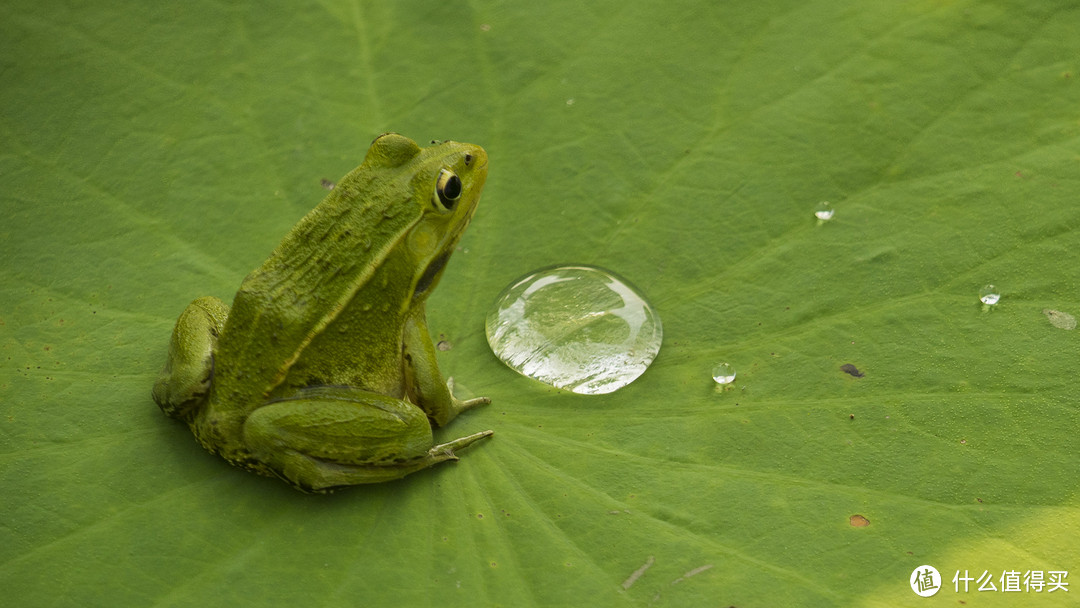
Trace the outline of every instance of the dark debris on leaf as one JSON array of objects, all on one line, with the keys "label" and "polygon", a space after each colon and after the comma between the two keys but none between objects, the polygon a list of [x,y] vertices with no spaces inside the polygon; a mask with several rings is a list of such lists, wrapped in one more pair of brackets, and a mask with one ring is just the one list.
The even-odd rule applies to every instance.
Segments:
[{"label": "dark debris on leaf", "polygon": [[859,371],[857,367],[852,364],[848,363],[849,364],[843,364],[840,369],[854,377],[859,378],[864,377],[865,374]]}]

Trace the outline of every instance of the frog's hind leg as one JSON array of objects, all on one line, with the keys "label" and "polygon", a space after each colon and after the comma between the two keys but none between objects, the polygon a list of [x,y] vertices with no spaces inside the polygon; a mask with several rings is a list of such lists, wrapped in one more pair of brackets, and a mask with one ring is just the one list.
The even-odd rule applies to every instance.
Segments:
[{"label": "frog's hind leg", "polygon": [[216,297],[202,297],[191,302],[181,314],[174,327],[170,342],[167,360],[154,385],[152,397],[165,414],[180,419],[186,419],[195,406],[204,399],[209,388],[212,371],[212,353],[228,315],[229,307]]},{"label": "frog's hind leg", "polygon": [[302,390],[294,397],[270,403],[255,410],[244,423],[243,433],[244,441],[252,456],[264,467],[262,472],[278,476],[301,489],[309,491],[323,491],[341,486],[393,480],[442,462],[458,459],[454,451],[490,435],[489,430],[433,447],[433,436],[427,416],[421,409],[405,401],[350,387],[316,387]]}]

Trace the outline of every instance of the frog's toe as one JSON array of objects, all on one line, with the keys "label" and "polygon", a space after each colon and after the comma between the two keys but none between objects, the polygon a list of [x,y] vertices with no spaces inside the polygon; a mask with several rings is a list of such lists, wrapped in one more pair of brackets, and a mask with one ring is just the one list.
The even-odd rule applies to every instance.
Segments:
[{"label": "frog's toe", "polygon": [[454,394],[454,379],[451,377],[447,379],[447,387],[455,406],[455,408],[458,412],[475,407],[492,403],[491,399],[486,397],[479,397],[466,400],[459,400]]},{"label": "frog's toe", "polygon": [[493,435],[493,430],[486,430],[453,440],[447,443],[437,445],[431,448],[428,453],[430,458],[434,461],[438,461],[459,460],[454,450],[460,450],[470,445],[475,442]]},{"label": "frog's toe", "polygon": [[458,405],[462,410],[491,403],[491,399],[486,397],[480,397],[462,401],[458,401]]}]

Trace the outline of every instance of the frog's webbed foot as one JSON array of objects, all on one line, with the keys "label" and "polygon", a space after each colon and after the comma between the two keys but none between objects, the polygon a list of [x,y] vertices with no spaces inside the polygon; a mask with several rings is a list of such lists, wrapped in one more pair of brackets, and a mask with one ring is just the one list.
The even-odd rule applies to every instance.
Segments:
[{"label": "frog's webbed foot", "polygon": [[177,419],[186,419],[205,398],[210,386],[213,366],[212,353],[228,315],[229,307],[220,300],[213,297],[201,297],[190,303],[177,320],[171,336],[167,360],[154,385],[152,396],[164,413]]}]

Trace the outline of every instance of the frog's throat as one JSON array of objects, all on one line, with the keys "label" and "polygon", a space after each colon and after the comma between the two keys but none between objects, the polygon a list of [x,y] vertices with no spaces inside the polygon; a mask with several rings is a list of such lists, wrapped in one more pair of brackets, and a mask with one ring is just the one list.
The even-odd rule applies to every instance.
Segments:
[{"label": "frog's throat", "polygon": [[464,232],[470,224],[479,204],[479,197],[471,205],[467,215],[463,219],[448,236],[440,247],[441,253],[432,259],[416,283],[412,298],[414,302],[423,299],[434,287],[438,282],[444,269]]},{"label": "frog's throat", "polygon": [[418,280],[414,289],[413,301],[423,297],[430,288],[436,283],[447,263],[452,252],[450,251],[444,251],[431,262]]}]

